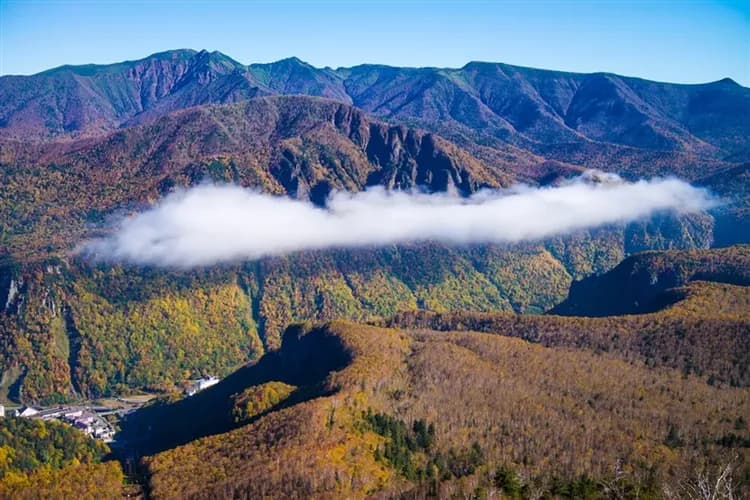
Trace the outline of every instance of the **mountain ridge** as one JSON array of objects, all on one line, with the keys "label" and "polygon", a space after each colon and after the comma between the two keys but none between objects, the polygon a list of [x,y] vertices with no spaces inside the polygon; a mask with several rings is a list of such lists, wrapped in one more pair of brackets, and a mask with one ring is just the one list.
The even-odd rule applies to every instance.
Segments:
[{"label": "mountain ridge", "polygon": [[[722,406],[719,415],[734,415],[747,407],[747,388],[717,387],[681,370],[659,367],[624,353],[602,353],[585,346],[547,346],[512,338],[499,331],[477,332],[470,321],[455,329],[450,318],[438,318],[438,324],[413,324],[387,329],[342,322],[292,325],[285,333],[281,349],[244,368],[193,398],[158,403],[140,411],[125,423],[125,432],[136,437],[151,432],[143,450],[151,490],[160,495],[209,497],[218,491],[225,496],[260,495],[270,491],[317,496],[365,496],[376,492],[385,497],[402,495],[421,482],[426,496],[444,481],[460,488],[460,478],[473,475],[486,462],[512,464],[527,473],[608,476],[616,460],[642,481],[670,481],[676,470],[700,466],[690,449],[700,451],[698,458],[727,451],[714,445],[722,431],[721,417],[697,418],[707,405]],[[415,429],[433,424],[434,442],[414,450],[414,467],[428,465],[426,473],[415,473],[394,458],[393,448],[382,447],[367,421],[399,422]],[[582,437],[601,433],[607,436],[592,440],[593,457],[565,456]],[[665,438],[671,425],[681,428],[686,439],[677,446]],[[286,468],[276,469],[266,450],[284,455]],[[429,474],[429,456],[438,449],[437,473]],[[263,483],[247,481],[249,470],[260,470]],[[301,379],[292,376],[300,367],[314,372]],[[197,418],[172,425],[185,412]],[[669,467],[636,467],[638,460]],[[216,471],[199,465],[206,462],[222,464]],[[476,450],[470,462],[461,449]],[[324,471],[310,482],[310,470]],[[731,419],[723,418],[723,429],[731,428]],[[444,458],[457,464],[439,466]],[[732,291],[747,298],[746,289]],[[736,333],[746,341],[746,331]]]},{"label": "mountain ridge", "polygon": [[[606,73],[575,73],[536,69],[497,63],[471,62],[460,68],[403,68],[380,65],[360,65],[347,68],[317,68],[294,57],[275,62],[244,65],[219,52],[183,50],[161,52],[138,60],[106,65],[64,66],[30,76],[0,76],[0,96],[10,104],[0,109],[0,134],[13,136],[13,129],[44,135],[85,134],[150,120],[152,115],[198,104],[231,102],[269,93],[303,94],[333,98],[350,103],[382,118],[411,121],[439,133],[457,126],[456,135],[478,133],[483,141],[514,144],[530,150],[536,142],[591,140],[661,150],[689,151],[708,156],[742,154],[748,146],[741,136],[748,130],[741,120],[742,110],[750,109],[750,90],[726,79],[704,84],[669,84]],[[737,109],[727,126],[732,136],[715,138],[703,123],[705,113],[713,113],[711,106],[725,110]],[[36,79],[35,88],[44,88],[46,78],[56,80],[63,93],[58,90],[55,104],[16,87]],[[98,100],[98,114],[75,101],[76,96]],[[608,132],[613,111],[626,126]],[[148,85],[140,100],[133,99],[141,81]],[[55,111],[44,115],[46,108],[32,109],[37,99]],[[13,102],[13,90],[22,93],[25,100]],[[77,69],[77,76],[87,81],[70,81]],[[40,124],[41,114],[49,121]]]},{"label": "mountain ridge", "polygon": [[99,63],[69,64],[64,64],[28,74],[1,74],[0,78],[8,76],[15,77],[22,77],[35,76],[63,69],[89,67],[105,67],[123,64],[141,62],[145,60],[171,54],[183,53],[191,56],[200,53],[205,53],[227,57],[240,66],[248,67],[254,65],[269,65],[286,61],[292,61],[305,64],[317,69],[323,70],[328,69],[335,71],[348,70],[362,66],[372,67],[415,69],[455,70],[464,69],[469,65],[484,64],[500,65],[515,68],[570,75],[585,75],[598,74],[616,76],[630,79],[648,81],[648,82],[687,86],[704,85],[715,83],[728,83],[747,88],[730,77],[725,77],[715,80],[696,82],[674,82],[663,80],[654,80],[649,78],[633,75],[626,75],[608,71],[596,71],[592,72],[574,71],[538,67],[488,60],[470,60],[462,66],[401,66],[384,63],[362,63],[349,66],[316,66],[296,56],[289,56],[276,60],[265,62],[255,62],[244,64],[218,50],[183,48],[176,48],[159,51],[137,59],[127,59],[119,61]]}]

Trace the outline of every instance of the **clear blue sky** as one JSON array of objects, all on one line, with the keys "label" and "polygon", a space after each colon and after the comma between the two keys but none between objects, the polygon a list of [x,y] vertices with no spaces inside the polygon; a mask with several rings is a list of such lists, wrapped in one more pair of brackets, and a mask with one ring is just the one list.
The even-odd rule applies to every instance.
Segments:
[{"label": "clear blue sky", "polygon": [[636,1],[429,1],[329,2],[295,1],[264,2],[173,0],[94,1],[90,0],[0,0],[0,74],[29,74],[64,64],[107,63],[140,58],[152,53],[175,48],[219,50],[243,63],[267,62],[294,55],[316,66],[348,66],[363,63],[381,63],[390,65],[459,67],[472,60],[495,61],[527,66],[583,72],[604,71],[672,82],[706,82],[728,77],[750,87],[750,0]]}]

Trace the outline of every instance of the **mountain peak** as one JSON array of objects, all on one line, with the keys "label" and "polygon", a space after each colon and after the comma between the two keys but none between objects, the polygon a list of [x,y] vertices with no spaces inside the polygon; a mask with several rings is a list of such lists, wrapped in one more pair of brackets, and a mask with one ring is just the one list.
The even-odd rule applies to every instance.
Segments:
[{"label": "mountain peak", "polygon": [[[461,69],[411,68],[366,64],[348,68],[318,68],[294,56],[268,63],[245,65],[216,50],[177,49],[153,54],[144,59],[108,65],[68,66],[52,70],[37,82],[30,82],[34,77],[1,78],[0,92],[0,117],[6,125],[0,128],[1,136],[25,137],[30,134],[56,136],[94,133],[138,122],[172,111],[201,104],[231,102],[266,94],[302,94],[330,98],[349,103],[384,118],[412,123],[453,138],[467,137],[477,133],[492,144],[510,144],[542,154],[539,143],[582,142],[583,138],[651,150],[682,151],[712,156],[747,152],[744,117],[749,104],[747,90],[728,78],[708,85],[675,85],[617,76],[610,73],[572,73],[531,68],[487,61],[471,61]],[[715,123],[714,110],[722,110],[723,119]],[[88,94],[94,88],[94,95],[84,102],[77,97]],[[561,152],[556,158],[565,162],[572,158]],[[669,100],[656,95],[673,95]]]},{"label": "mountain peak", "polygon": [[307,65],[308,63],[305,62],[295,56],[291,56],[291,57],[284,58],[276,62],[281,63],[285,63],[283,62],[290,63],[303,64]]},{"label": "mountain peak", "polygon": [[292,68],[301,67],[299,68],[318,69],[295,56],[290,57],[284,58],[279,60],[267,63],[255,63],[250,65],[250,67],[256,67],[260,68],[265,67],[275,67]]},{"label": "mountain peak", "polygon": [[743,87],[737,82],[730,77],[726,77],[724,78],[719,80],[715,82],[713,84],[724,85],[739,87]]}]

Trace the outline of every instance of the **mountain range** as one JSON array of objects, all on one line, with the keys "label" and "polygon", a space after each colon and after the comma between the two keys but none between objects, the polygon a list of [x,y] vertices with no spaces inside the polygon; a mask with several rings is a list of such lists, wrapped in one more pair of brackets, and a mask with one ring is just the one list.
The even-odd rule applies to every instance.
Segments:
[{"label": "mountain range", "polygon": [[[137,460],[124,490],[122,468],[82,441],[70,452],[22,451],[37,434],[66,436],[65,431],[14,424],[15,440],[0,443],[0,496],[97,496],[105,483],[110,494],[203,498],[284,495],[292,497],[472,497],[659,498],[694,484],[696,471],[711,471],[735,456],[737,477],[750,477],[748,447],[750,304],[750,90],[728,79],[696,85],[662,83],[605,73],[577,74],[474,61],[459,69],[364,66],[318,69],[296,58],[265,64],[244,65],[219,52],[176,50],[111,65],[62,66],[32,76],[0,76],[0,403],[51,404],[146,392],[160,398],[122,422],[121,437]],[[187,270],[95,262],[75,251],[83,240],[111,234],[114,222],[151,207],[176,190],[206,182],[227,183],[324,206],[333,191],[359,192],[374,187],[467,195],[513,185],[556,186],[593,168],[631,180],[672,176],[710,190],[718,205],[705,213],[665,213],[513,245],[422,242],[373,248],[318,250]],[[207,375],[226,377],[217,385],[188,399],[178,395],[186,380]]]},{"label": "mountain range", "polygon": [[[180,372],[224,371],[277,345],[285,325],[293,320],[385,317],[404,309],[544,312],[563,300],[572,281],[609,270],[630,253],[651,249],[700,248],[750,242],[750,179],[748,153],[750,90],[728,80],[701,85],[675,85],[605,74],[576,74],[475,62],[459,69],[402,68],[368,65],[336,69],[316,68],[297,59],[245,66],[218,52],[176,50],[113,65],[62,66],[33,76],[0,76],[0,289],[7,369],[3,371],[2,392],[31,400],[109,393],[116,387],[143,387],[175,382]],[[422,189],[470,194],[482,188],[505,187],[518,182],[549,186],[591,168],[600,168],[633,179],[657,175],[672,175],[708,187],[723,198],[721,206],[708,214],[660,215],[651,220],[616,225],[511,248],[488,245],[470,248],[421,245],[378,250],[315,252],[217,271],[186,273],[178,281],[155,269],[104,270],[70,254],[82,239],[108,232],[110,218],[148,207],[176,188],[206,181],[227,182],[323,204],[332,190],[359,191],[378,184],[389,189]],[[175,349],[193,345],[188,358],[165,357],[163,371],[141,354],[151,342],[165,342],[154,315],[163,307],[171,325],[192,323],[203,332],[203,344],[176,339]],[[174,300],[196,305],[198,289],[218,300],[211,310],[178,312]],[[235,332],[231,350],[220,355],[220,332]],[[190,331],[180,328],[168,337],[174,340]],[[144,331],[142,346],[133,331]],[[230,324],[208,319],[222,315]],[[193,288],[177,285],[184,278]]]},{"label": "mountain range", "polygon": [[[206,176],[322,202],[331,189],[359,190],[376,184],[400,188],[427,186],[433,190],[457,189],[466,194],[483,187],[496,187],[518,182],[548,184],[590,168],[612,171],[630,179],[669,174],[706,186],[725,198],[723,208],[714,212],[716,225],[711,235],[718,245],[748,241],[748,173],[750,90],[728,80],[701,85],[676,85],[603,74],[575,74],[474,62],[460,69],[398,68],[370,65],[335,69],[314,67],[294,58],[273,63],[245,66],[218,52],[178,50],[153,55],[141,60],[110,65],[64,66],[32,76],[0,76],[0,160],[3,164],[3,184],[26,192],[2,204],[6,245],[0,253],[12,253],[19,224],[27,228],[24,237],[37,232],[58,251],[64,242],[55,243],[61,232],[46,227],[62,218],[21,206],[27,197],[62,197],[50,202],[54,212],[64,211],[79,223],[134,202],[146,204],[178,184],[196,183]],[[51,166],[40,180],[31,165]],[[23,240],[24,252],[31,250],[28,239]],[[77,237],[79,232],[69,229],[66,234]]]},{"label": "mountain range", "polygon": [[198,105],[231,103],[268,95],[306,95],[327,98],[353,105],[379,118],[416,124],[473,142],[508,143],[543,152],[542,144],[600,142],[654,150],[678,151],[737,161],[747,159],[748,124],[745,118],[750,106],[748,90],[728,79],[701,85],[666,84],[608,74],[578,74],[532,69],[492,63],[472,62],[459,69],[435,68],[400,68],[366,64],[350,68],[316,68],[296,58],[246,66],[219,52],[179,50],[156,54],[137,61],[108,65],[64,66],[28,77],[5,76],[0,87],[0,123],[3,135],[13,137],[84,136],[151,121],[169,112]]}]

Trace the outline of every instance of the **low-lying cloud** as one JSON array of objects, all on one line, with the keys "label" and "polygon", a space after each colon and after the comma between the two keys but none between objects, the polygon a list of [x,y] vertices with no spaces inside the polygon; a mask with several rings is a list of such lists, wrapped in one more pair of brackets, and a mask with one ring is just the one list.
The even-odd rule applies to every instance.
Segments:
[{"label": "low-lying cloud", "polygon": [[120,221],[111,235],[82,243],[78,251],[95,259],[147,265],[187,268],[315,249],[371,246],[431,240],[452,243],[510,243],[544,238],[613,223],[635,221],[666,210],[682,213],[698,212],[711,207],[715,202],[708,191],[675,179],[660,179],[626,182],[611,174],[587,174],[557,187],[536,188],[520,185],[501,190],[483,190],[467,198],[444,193],[395,192],[377,188],[358,193],[335,192],[329,198],[324,209],[307,202],[269,195],[232,185],[204,185],[171,194],[151,209]]}]

